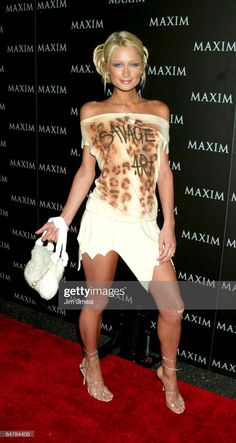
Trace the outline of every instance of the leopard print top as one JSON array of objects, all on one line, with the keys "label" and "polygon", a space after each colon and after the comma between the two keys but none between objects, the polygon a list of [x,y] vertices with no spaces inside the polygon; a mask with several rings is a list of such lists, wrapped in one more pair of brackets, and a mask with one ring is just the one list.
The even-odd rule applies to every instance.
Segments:
[{"label": "leopard print top", "polygon": [[143,114],[110,113],[98,115],[81,120],[82,147],[88,146],[92,155],[96,158],[101,173],[95,181],[95,187],[88,197],[94,202],[90,204],[96,212],[96,203],[102,203],[103,211],[111,217],[126,220],[130,219],[143,221],[156,219],[158,207],[156,195],[156,187],[162,152],[169,153],[169,123],[164,119],[155,115]]}]

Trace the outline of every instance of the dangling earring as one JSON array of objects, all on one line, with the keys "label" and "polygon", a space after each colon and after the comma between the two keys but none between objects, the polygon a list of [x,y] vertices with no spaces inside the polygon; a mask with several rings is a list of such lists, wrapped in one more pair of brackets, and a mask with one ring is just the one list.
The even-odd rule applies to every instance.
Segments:
[{"label": "dangling earring", "polygon": [[104,77],[104,94],[106,94],[106,90],[107,80],[109,80],[110,76],[110,74],[111,73],[107,72]]},{"label": "dangling earring", "polygon": [[140,74],[140,81],[138,87],[137,94],[140,98],[142,96],[143,82],[144,77],[143,72]]}]

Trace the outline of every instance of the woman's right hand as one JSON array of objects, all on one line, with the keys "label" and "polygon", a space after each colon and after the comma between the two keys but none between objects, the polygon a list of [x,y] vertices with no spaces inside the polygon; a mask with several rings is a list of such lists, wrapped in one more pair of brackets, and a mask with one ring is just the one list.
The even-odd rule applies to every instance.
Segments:
[{"label": "woman's right hand", "polygon": [[45,233],[42,237],[42,241],[47,241],[55,243],[57,243],[59,230],[60,229],[56,228],[53,222],[46,222],[43,226],[36,231],[35,234],[38,235]]}]

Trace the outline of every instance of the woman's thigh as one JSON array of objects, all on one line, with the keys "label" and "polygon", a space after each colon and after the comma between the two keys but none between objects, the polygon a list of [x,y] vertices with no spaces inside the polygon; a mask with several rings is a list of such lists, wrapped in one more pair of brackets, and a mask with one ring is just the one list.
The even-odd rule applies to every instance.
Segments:
[{"label": "woman's thigh", "polygon": [[177,280],[175,271],[171,261],[169,261],[154,267],[152,279],[149,284],[149,290],[153,297],[158,309],[161,311],[166,310],[175,312],[182,313],[184,309],[184,305],[182,297],[180,293],[179,285]]},{"label": "woman's thigh", "polygon": [[87,286],[90,290],[86,300],[91,300],[90,309],[97,311],[102,311],[106,306],[108,302],[108,297],[107,293],[109,289],[112,285],[115,277],[119,256],[115,251],[110,251],[104,256],[98,253],[93,259],[85,252],[82,257],[82,263],[84,270],[86,281]]}]

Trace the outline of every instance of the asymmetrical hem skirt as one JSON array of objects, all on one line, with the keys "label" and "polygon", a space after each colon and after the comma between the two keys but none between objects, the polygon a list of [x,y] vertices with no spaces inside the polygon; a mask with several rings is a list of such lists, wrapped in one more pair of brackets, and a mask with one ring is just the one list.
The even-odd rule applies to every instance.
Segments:
[{"label": "asymmetrical hem skirt", "polygon": [[86,209],[81,219],[80,227],[78,237],[79,248],[78,269],[79,271],[83,254],[86,253],[93,259],[98,253],[104,256],[110,251],[115,251],[124,261],[144,288],[147,290],[149,282],[152,280],[153,270],[155,266],[159,265],[158,257],[159,255],[158,246],[159,234],[160,230],[157,224],[156,220],[146,221],[131,221],[127,222],[122,220],[111,219]]}]

